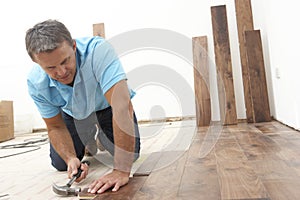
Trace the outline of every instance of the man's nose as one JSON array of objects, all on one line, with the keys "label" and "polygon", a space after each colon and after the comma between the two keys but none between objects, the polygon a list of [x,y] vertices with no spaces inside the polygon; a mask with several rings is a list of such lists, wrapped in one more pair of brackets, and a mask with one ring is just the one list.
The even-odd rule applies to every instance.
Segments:
[{"label": "man's nose", "polygon": [[57,75],[60,76],[64,76],[66,72],[66,67],[63,65],[59,65],[57,68]]}]

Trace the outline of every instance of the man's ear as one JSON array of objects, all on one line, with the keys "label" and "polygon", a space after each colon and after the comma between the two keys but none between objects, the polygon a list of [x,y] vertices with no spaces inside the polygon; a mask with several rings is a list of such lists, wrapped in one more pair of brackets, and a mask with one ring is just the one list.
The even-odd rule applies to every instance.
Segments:
[{"label": "man's ear", "polygon": [[73,49],[75,52],[76,48],[76,42],[77,41],[73,40]]}]

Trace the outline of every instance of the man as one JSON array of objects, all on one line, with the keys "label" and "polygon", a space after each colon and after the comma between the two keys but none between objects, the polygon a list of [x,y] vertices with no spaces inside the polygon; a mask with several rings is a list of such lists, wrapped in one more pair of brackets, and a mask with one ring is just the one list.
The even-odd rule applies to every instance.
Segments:
[{"label": "man", "polygon": [[[89,37],[73,40],[69,31],[61,22],[54,20],[48,20],[37,24],[26,32],[25,38],[27,51],[32,60],[37,63],[30,72],[27,79],[29,93],[36,105],[47,127],[50,144],[50,156],[52,164],[59,171],[68,171],[69,178],[76,173],[79,166],[83,172],[77,180],[79,182],[87,176],[89,167],[80,162],[84,155],[85,147],[89,148],[90,144],[95,144],[95,133],[97,139],[114,157],[114,168],[111,173],[97,179],[90,184],[89,193],[101,193],[110,188],[115,192],[122,186],[128,183],[132,163],[139,157],[140,146],[139,131],[131,100],[135,93],[127,86],[125,73],[118,58],[110,44],[100,37]],[[94,151],[90,147],[89,151]]]}]

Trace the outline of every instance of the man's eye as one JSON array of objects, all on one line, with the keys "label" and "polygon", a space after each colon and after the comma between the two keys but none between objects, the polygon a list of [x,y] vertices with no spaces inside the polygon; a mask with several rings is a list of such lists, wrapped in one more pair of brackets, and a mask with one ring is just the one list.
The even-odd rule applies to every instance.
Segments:
[{"label": "man's eye", "polygon": [[65,62],[64,64],[65,64],[69,63],[70,59],[70,57],[68,57]]}]

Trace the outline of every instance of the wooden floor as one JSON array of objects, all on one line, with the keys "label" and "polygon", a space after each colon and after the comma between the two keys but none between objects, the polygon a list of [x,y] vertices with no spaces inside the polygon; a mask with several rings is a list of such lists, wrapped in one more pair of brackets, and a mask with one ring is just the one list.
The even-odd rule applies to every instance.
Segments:
[{"label": "wooden floor", "polygon": [[[218,199],[261,200],[265,199],[280,200],[295,200],[300,198],[300,133],[274,121],[269,123],[249,124],[240,124],[236,126],[220,127],[216,126],[207,128],[200,128],[195,135],[188,151],[181,152],[177,151],[154,153],[144,162],[149,164],[140,166],[128,185],[122,188],[119,194],[110,192],[96,197],[93,199],[136,199],[134,200],[153,199],[196,199],[211,200]],[[152,171],[149,176],[140,176],[139,171],[149,171],[152,167]]]},{"label": "wooden floor", "polygon": [[[235,126],[222,127],[217,125],[196,129],[194,120],[180,123],[174,122],[161,125],[141,125],[142,145],[142,156],[135,164],[129,184],[123,187],[117,193],[107,192],[92,198],[96,200],[105,199],[119,199],[150,200],[154,199],[165,200],[185,199],[190,200],[197,199],[213,200],[217,199],[254,200],[270,199],[275,200],[300,199],[300,132],[289,128],[275,121],[266,123],[251,124],[241,123]],[[0,199],[79,199],[79,197],[60,198],[50,190],[52,182],[65,183],[66,173],[58,172],[49,166],[48,146],[44,145],[40,150],[34,152],[7,158],[0,159],[1,170],[0,175]],[[95,158],[91,158],[92,163],[89,177],[82,183],[75,185],[85,189],[92,179],[108,172],[110,168],[100,163]],[[82,193],[82,198],[86,193]]]}]

